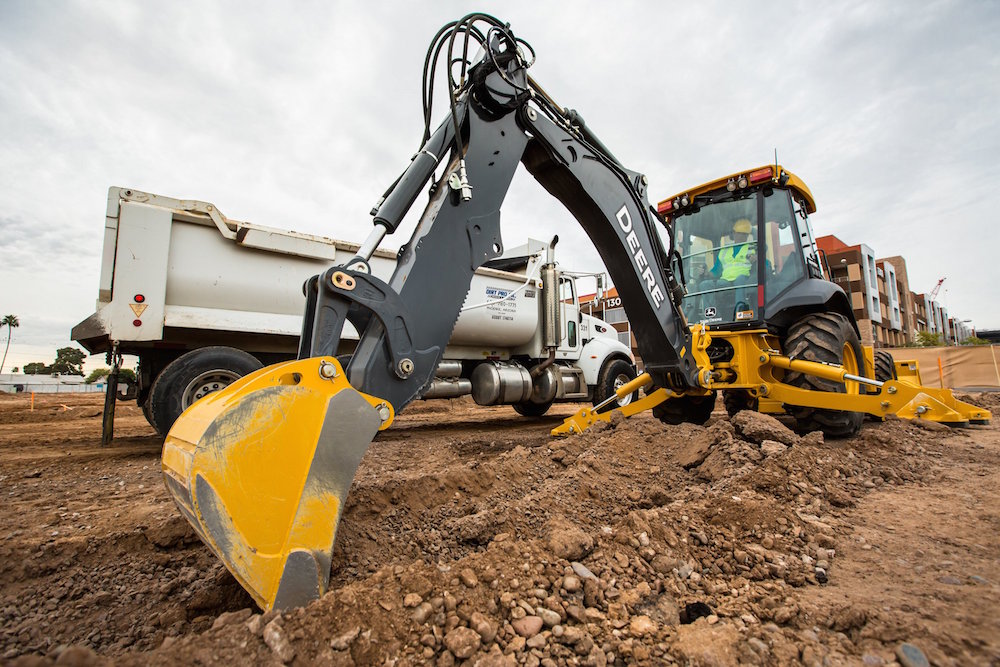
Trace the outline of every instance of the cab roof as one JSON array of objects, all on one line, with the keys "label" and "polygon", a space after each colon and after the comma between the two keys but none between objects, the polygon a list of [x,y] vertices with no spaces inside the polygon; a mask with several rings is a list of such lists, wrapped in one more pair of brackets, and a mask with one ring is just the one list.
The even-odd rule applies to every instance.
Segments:
[{"label": "cab roof", "polygon": [[[812,215],[816,210],[815,201],[809,189],[801,179],[779,165],[763,165],[763,166],[722,177],[706,183],[663,200],[657,206],[657,211],[664,216],[670,216],[676,210],[684,207],[683,201],[693,201],[696,196],[726,188],[731,183],[738,189],[756,186],[766,181],[770,181],[776,186],[792,190],[796,197],[804,202],[807,213]],[[741,183],[745,184],[740,188]]]}]

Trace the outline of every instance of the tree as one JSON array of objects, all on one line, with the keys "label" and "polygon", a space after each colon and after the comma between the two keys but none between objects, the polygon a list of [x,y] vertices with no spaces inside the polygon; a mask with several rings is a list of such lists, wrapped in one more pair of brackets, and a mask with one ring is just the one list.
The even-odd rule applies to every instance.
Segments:
[{"label": "tree", "polygon": [[108,376],[111,370],[107,368],[98,368],[91,372],[86,378],[84,383],[91,384]]},{"label": "tree", "polygon": [[16,374],[19,372],[19,368],[16,366],[12,368],[12,373]]},{"label": "tree", "polygon": [[46,374],[48,370],[45,364],[41,362],[31,362],[24,365],[23,370],[25,374],[33,375],[40,374]]},{"label": "tree", "polygon": [[985,339],[974,336],[971,336],[963,341],[961,345],[990,345],[992,341]]},{"label": "tree", "polygon": [[82,368],[86,355],[83,351],[72,347],[58,348],[55,361],[50,368],[51,373],[58,373],[64,375],[74,375],[83,376],[83,369]]},{"label": "tree", "polygon": [[[89,384],[102,380],[110,374],[110,368],[99,368],[91,372],[84,381]],[[126,368],[119,368],[119,383],[136,384],[136,376],[133,370]]]},{"label": "tree", "polygon": [[942,334],[923,331],[917,331],[917,345],[921,347],[934,347],[943,345],[942,338]]},{"label": "tree", "polygon": [[19,318],[15,315],[10,314],[3,317],[0,321],[0,328],[7,325],[8,331],[8,335],[5,349],[2,361],[0,361],[0,372],[2,372],[3,365],[4,365],[9,348],[12,336],[12,329],[19,327]]}]

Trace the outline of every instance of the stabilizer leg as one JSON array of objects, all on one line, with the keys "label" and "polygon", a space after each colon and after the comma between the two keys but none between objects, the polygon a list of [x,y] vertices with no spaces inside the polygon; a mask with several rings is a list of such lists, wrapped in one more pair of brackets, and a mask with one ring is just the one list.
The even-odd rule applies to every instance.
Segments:
[{"label": "stabilizer leg", "polygon": [[619,388],[614,395],[595,406],[581,410],[565,420],[563,424],[551,430],[551,435],[565,435],[577,433],[581,433],[598,421],[610,421],[613,412],[620,412],[626,417],[648,410],[677,394],[665,389],[659,389],[623,407],[619,407],[604,413],[598,411],[620,399],[624,398],[638,390],[651,385],[652,379],[648,373],[643,373],[633,380]]}]

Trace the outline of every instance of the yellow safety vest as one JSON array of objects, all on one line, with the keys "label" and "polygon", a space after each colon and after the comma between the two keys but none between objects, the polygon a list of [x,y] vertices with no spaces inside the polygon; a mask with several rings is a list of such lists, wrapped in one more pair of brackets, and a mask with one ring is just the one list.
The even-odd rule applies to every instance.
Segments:
[{"label": "yellow safety vest", "polygon": [[740,277],[749,277],[752,263],[749,257],[752,244],[748,243],[744,243],[739,249],[733,248],[727,248],[720,251],[719,261],[722,267],[721,279],[728,282],[734,281]]}]

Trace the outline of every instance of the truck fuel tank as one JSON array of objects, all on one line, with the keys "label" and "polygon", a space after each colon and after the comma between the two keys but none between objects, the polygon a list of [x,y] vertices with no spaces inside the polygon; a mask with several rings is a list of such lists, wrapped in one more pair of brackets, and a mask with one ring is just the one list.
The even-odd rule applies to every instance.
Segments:
[{"label": "truck fuel tank", "polygon": [[479,364],[472,372],[472,394],[476,403],[480,405],[491,405],[521,403],[529,399],[532,391],[532,381],[529,371],[522,365],[515,363],[486,362]]}]

